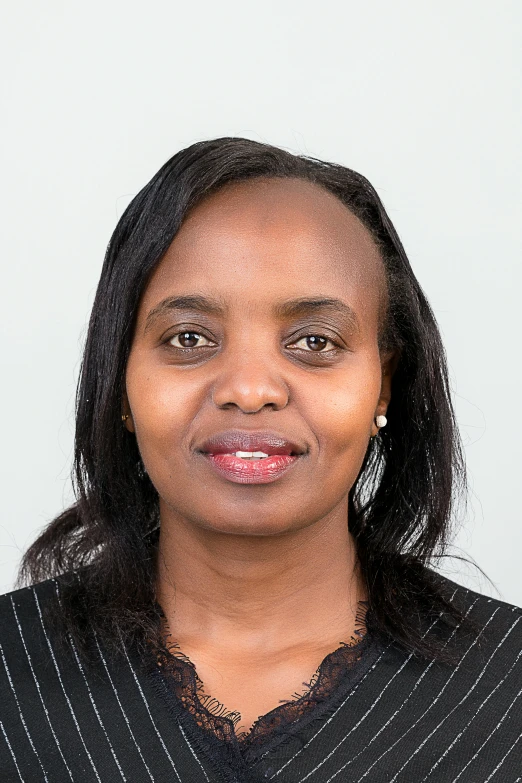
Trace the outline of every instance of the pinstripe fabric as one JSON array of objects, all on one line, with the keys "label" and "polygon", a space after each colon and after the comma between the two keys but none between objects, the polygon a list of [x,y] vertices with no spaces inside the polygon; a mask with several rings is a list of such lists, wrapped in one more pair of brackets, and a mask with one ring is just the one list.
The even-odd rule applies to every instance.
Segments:
[{"label": "pinstripe fabric", "polygon": [[[58,646],[57,630],[49,626],[44,609],[48,601],[55,599],[59,581],[52,580],[0,597],[0,781],[35,783],[128,783],[218,783],[256,783],[271,780],[275,783],[353,783],[365,780],[369,783],[516,783],[522,782],[522,609],[491,599],[445,580],[448,592],[483,629],[478,637],[465,637],[458,627],[447,633],[446,643],[460,642],[462,651],[459,663],[452,667],[407,654],[398,645],[375,640],[328,703],[304,717],[247,758],[233,741],[226,753],[214,752],[219,741],[199,728],[157,671],[148,673],[131,649],[117,666],[93,635],[97,661],[87,666],[80,658],[74,645]],[[437,619],[424,632],[445,632]]]},{"label": "pinstripe fabric", "polygon": [[138,753],[149,778],[152,782],[154,779],[151,772],[145,760],[140,747],[132,730],[130,722],[126,712],[122,704],[112,678],[104,656],[96,636],[95,637],[95,643],[109,683],[112,689],[119,708],[122,714],[134,746]]},{"label": "pinstripe fabric", "polygon": [[[47,774],[42,764],[40,757],[29,732],[23,714],[9,670],[2,646],[0,644],[0,649],[4,670],[8,680],[10,688],[14,697],[19,716],[29,743],[32,750],[42,771],[44,781],[47,783],[48,779]],[[7,735],[4,733],[7,744],[8,742]]]}]

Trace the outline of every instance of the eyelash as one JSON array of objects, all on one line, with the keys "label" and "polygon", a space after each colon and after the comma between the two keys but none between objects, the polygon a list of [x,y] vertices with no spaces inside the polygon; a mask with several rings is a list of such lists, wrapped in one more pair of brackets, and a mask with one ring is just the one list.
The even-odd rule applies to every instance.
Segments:
[{"label": "eyelash", "polygon": [[[297,350],[312,354],[324,354],[336,352],[342,347],[331,338],[325,335],[313,333],[309,333],[300,337],[292,343],[286,346],[292,350]],[[324,351],[314,351],[310,349],[298,348],[290,348],[294,346],[302,340],[305,340],[310,337],[315,337],[326,340],[327,342],[332,344],[335,348]],[[173,340],[181,335],[191,335],[211,341],[204,335],[194,330],[183,330],[176,333],[167,339],[166,344],[179,351],[188,352],[195,350],[199,348],[213,347],[215,346],[194,346],[190,347],[178,346],[172,344]]]}]

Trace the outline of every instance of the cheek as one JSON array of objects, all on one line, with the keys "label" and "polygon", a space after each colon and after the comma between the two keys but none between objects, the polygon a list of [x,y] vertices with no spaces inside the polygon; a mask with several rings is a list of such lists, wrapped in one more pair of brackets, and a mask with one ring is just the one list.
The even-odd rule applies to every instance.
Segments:
[{"label": "cheek", "polygon": [[180,452],[179,448],[190,424],[196,416],[201,404],[200,397],[201,389],[187,377],[174,376],[173,369],[168,366],[145,368],[129,360],[126,381],[127,394],[133,418],[136,436],[142,457],[146,463],[160,459],[171,458]]},{"label": "cheek", "polygon": [[313,421],[312,425],[319,437],[321,449],[329,457],[345,457],[349,460],[362,460],[367,447],[381,386],[380,363],[376,365],[374,360],[363,358],[356,366],[351,367],[349,372],[337,378],[321,390],[310,408],[310,416]]}]

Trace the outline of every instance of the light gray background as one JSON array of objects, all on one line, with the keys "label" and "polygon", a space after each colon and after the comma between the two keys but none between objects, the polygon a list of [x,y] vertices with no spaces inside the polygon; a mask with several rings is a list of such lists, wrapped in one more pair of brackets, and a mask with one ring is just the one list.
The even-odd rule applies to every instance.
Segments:
[{"label": "light gray background", "polygon": [[403,240],[414,269],[435,310],[447,348],[455,402],[466,451],[471,487],[470,503],[452,551],[473,558],[493,580],[496,590],[472,567],[448,560],[442,572],[474,589],[522,606],[520,472],[522,362],[520,357],[522,156],[521,46],[522,3],[517,0],[463,0],[356,2],[202,2],[70,2],[17,0],[1,8],[2,138],[1,433],[2,518],[0,528],[0,592],[11,589],[21,552],[44,526],[72,498],[68,476],[72,452],[74,391],[85,329],[107,241],[126,203],[173,153],[194,141],[224,135],[242,135],[348,165],[366,175],[377,188]]}]

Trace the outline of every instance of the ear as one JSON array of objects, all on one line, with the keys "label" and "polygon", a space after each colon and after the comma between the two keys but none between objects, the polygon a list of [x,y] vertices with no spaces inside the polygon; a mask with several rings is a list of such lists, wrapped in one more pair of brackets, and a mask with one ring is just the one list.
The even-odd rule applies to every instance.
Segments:
[{"label": "ear", "polygon": [[124,391],[122,402],[122,415],[127,417],[124,422],[124,424],[127,430],[132,433],[135,433],[134,423],[133,421],[132,414],[129,403],[126,391]]},{"label": "ear", "polygon": [[371,437],[375,436],[379,430],[375,422],[375,418],[380,415],[386,415],[387,409],[391,399],[391,392],[392,378],[400,359],[400,352],[397,350],[387,352],[381,359],[381,389],[378,402],[375,411],[371,431]]}]

